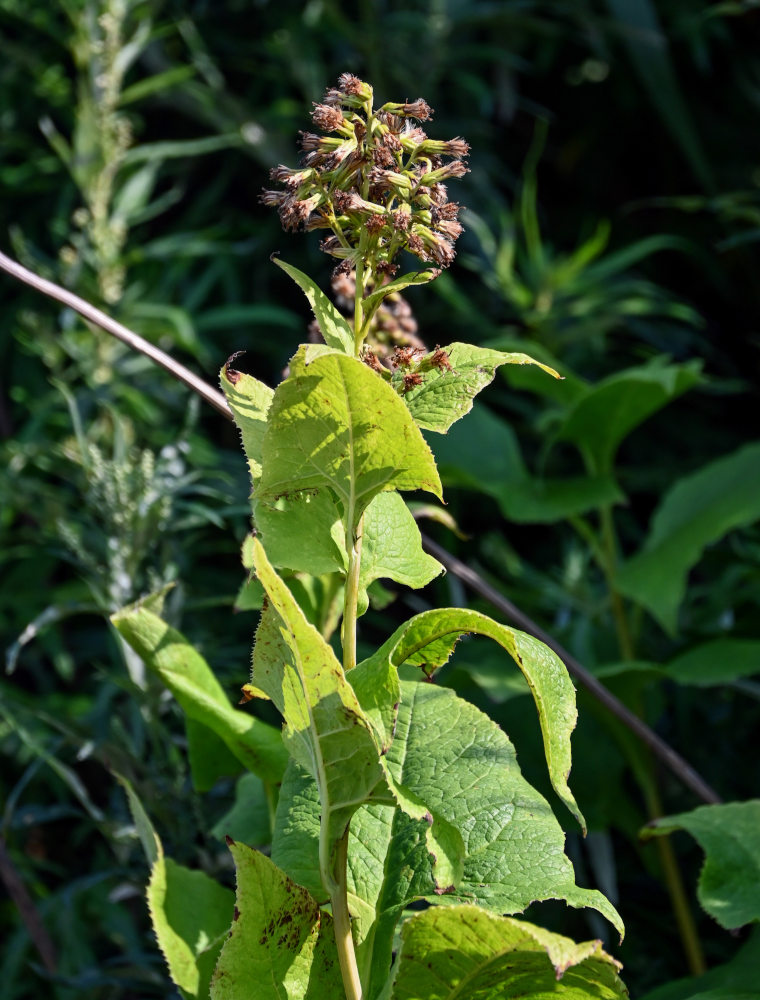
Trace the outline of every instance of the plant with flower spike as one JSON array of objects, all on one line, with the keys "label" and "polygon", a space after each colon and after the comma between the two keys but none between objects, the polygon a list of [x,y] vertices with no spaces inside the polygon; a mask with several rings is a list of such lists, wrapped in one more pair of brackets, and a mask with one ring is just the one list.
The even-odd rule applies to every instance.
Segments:
[{"label": "plant with flower spike", "polygon": [[[213,730],[250,770],[269,782],[282,776],[270,858],[230,840],[237,871],[237,895],[230,933],[220,940],[219,909],[225,902],[192,872],[179,885],[179,866],[157,857],[150,894],[154,926],[175,980],[187,995],[202,997],[210,977],[212,1000],[331,1000],[343,992],[349,1000],[503,996],[508,987],[527,997],[557,992],[571,998],[625,996],[614,963],[595,941],[580,945],[510,917],[537,900],[557,898],[599,910],[622,932],[620,917],[601,893],[576,887],[562,832],[547,802],[521,776],[510,740],[491,720],[450,691],[429,683],[464,633],[484,634],[500,644],[523,672],[535,699],[551,783],[560,799],[583,826],[581,814],[567,783],[575,708],[574,690],[562,662],[537,640],[470,610],[450,608],[428,610],[406,622],[373,654],[357,664],[356,631],[371,582],[381,577],[421,587],[442,569],[421,547],[419,532],[399,493],[420,488],[441,496],[441,481],[421,429],[442,433],[466,413],[501,364],[536,364],[530,357],[457,344],[429,351],[399,345],[385,368],[365,345],[373,318],[387,297],[436,276],[437,267],[394,276],[402,250],[442,267],[450,264],[460,228],[442,182],[465,173],[466,142],[431,140],[411,120],[428,121],[432,112],[423,100],[373,109],[372,89],[346,74],[313,113],[315,125],[332,134],[302,136],[303,162],[297,170],[279,166],[272,174],[286,186],[263,197],[278,208],[284,228],[331,229],[322,249],[339,259],[338,271],[355,273],[353,327],[307,275],[278,260],[306,294],[325,342],[300,347],[276,391],[227,364],[220,380],[238,425],[251,472],[254,536],[245,556],[266,593],[246,696],[270,698],[285,719],[281,745],[273,746],[271,728],[230,707],[181,636],[161,623],[155,601],[125,610],[113,619],[120,632],[172,688],[189,717]],[[330,594],[342,592],[342,665],[335,656],[311,597],[318,582]],[[182,922],[172,918],[167,900],[185,895]],[[404,911],[416,899],[441,904],[411,916]],[[213,920],[206,918],[197,893],[214,900]],[[393,960],[398,923],[402,941]]]}]

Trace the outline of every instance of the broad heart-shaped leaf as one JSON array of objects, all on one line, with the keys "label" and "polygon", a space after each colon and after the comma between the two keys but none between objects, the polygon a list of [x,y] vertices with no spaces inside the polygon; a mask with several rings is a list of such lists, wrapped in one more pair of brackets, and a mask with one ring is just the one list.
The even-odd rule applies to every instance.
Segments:
[{"label": "broad heart-shaped leaf", "polygon": [[683,828],[696,839],[705,852],[706,860],[699,879],[697,894],[700,903],[707,912],[725,928],[732,930],[754,921],[760,921],[760,800],[702,806],[690,812],[661,818],[652,822],[641,832],[644,837],[667,834]]},{"label": "broad heart-shaped leaf", "polygon": [[557,439],[573,442],[598,474],[607,474],[611,472],[615,454],[621,442],[631,431],[655,412],[696,384],[700,379],[701,362],[697,360],[681,364],[668,365],[660,358],[644,366],[629,369],[615,374],[594,385],[570,407],[556,434]]},{"label": "broad heart-shaped leaf", "polygon": [[293,279],[303,291],[313,311],[325,341],[328,346],[344,354],[354,356],[354,336],[352,328],[332,303],[311,278],[296,268],[273,256],[274,263]]},{"label": "broad heart-shaped leaf", "polygon": [[449,608],[423,612],[400,626],[375,654],[356,668],[357,675],[378,673],[389,662],[397,667],[406,662],[423,667],[428,676],[449,659],[457,641],[463,634],[474,633],[486,636],[498,642],[509,654],[522,672],[529,686],[537,707],[550,779],[556,792],[584,829],[584,820],[567,783],[571,765],[570,737],[577,720],[575,690],[565,667],[553,651],[532,636],[496,622],[473,610]]},{"label": "broad heart-shaped leaf", "polygon": [[456,909],[434,908],[411,917],[402,928],[401,945],[390,996],[392,1000],[499,1000],[512,997],[522,1000],[545,1000],[549,995],[574,1000],[611,1000],[629,995],[618,975],[619,964],[604,952],[598,940],[579,943],[517,919],[494,915],[476,906],[466,905]]},{"label": "broad heart-shaped leaf", "polygon": [[452,343],[446,350],[449,367],[435,367],[432,362],[435,353],[428,354],[413,366],[421,375],[423,380],[421,385],[408,391],[404,396],[404,400],[417,424],[424,429],[445,433],[452,424],[470,411],[474,397],[493,380],[497,368],[504,364],[536,365],[555,377],[560,378],[559,373],[525,354],[503,352],[462,343]]},{"label": "broad heart-shaped leaf", "polygon": [[719,539],[730,530],[747,525],[760,518],[760,442],[743,447],[726,457],[711,463],[676,483],[665,495],[653,516],[649,534],[642,549],[619,568],[618,585],[622,593],[643,605],[668,632],[675,633],[677,612],[685,591],[688,572],[698,561],[705,547]]},{"label": "broad heart-shaped leaf", "polygon": [[220,383],[241,435],[243,447],[248,463],[252,481],[254,488],[261,474],[261,451],[268,413],[274,394],[273,390],[247,373],[238,372],[230,367],[231,358],[220,372]]},{"label": "broad heart-shaped leaf", "polygon": [[317,629],[309,623],[287,587],[275,572],[258,540],[254,540],[254,564],[257,575],[264,587],[270,604],[261,621],[254,649],[252,683],[270,697],[285,718],[284,742],[293,757],[317,782],[321,801],[324,859],[328,859],[356,809],[383,780],[378,748],[367,720],[335,654]]},{"label": "broad heart-shaped leaf", "polygon": [[593,477],[582,476],[561,479],[532,477],[528,472],[516,436],[506,421],[489,412],[486,406],[479,405],[460,423],[454,425],[445,436],[436,436],[433,445],[442,478],[447,488],[454,486],[468,487],[494,497],[507,520],[519,523],[550,523],[599,507],[621,501],[625,498],[611,476]]},{"label": "broad heart-shaped leaf", "polygon": [[[398,782],[409,788],[434,812],[460,831],[465,845],[464,876],[454,894],[437,894],[427,842],[428,823],[412,820],[399,809],[377,803],[361,807],[351,821],[348,856],[348,878],[359,964],[368,1000],[374,1000],[382,988],[390,965],[395,927],[406,905],[420,896],[437,903],[477,903],[499,913],[520,913],[533,901],[559,898],[576,907],[590,906],[600,911],[622,933],[620,917],[601,893],[576,886],[572,866],[564,851],[564,835],[545,799],[522,778],[511,742],[492,720],[449,690],[427,683],[403,682],[394,738],[385,757]],[[319,888],[319,794],[311,777],[291,764],[282,785],[272,845],[272,858],[294,879],[314,892]]]},{"label": "broad heart-shaped leaf", "polygon": [[368,606],[366,589],[373,580],[386,577],[412,588],[423,587],[443,571],[443,566],[422,549],[420,533],[415,520],[401,496],[395,492],[382,492],[374,498],[365,512],[359,584],[360,590],[358,612],[363,615]]},{"label": "broad heart-shaped leaf", "polygon": [[729,683],[740,678],[760,673],[760,640],[725,637],[700,644],[680,654],[667,664],[667,676],[681,684],[704,687]]},{"label": "broad heart-shaped leaf", "polygon": [[399,395],[376,373],[357,359],[335,353],[323,354],[305,365],[303,347],[291,362],[291,375],[276,390],[263,443],[263,472],[257,491],[258,500],[273,503],[280,497],[311,489],[331,489],[342,507],[344,525],[352,532],[372,498],[382,491],[426,489],[441,499],[441,487],[433,456]]},{"label": "broad heart-shaped leaf", "polygon": [[224,945],[211,983],[211,1000],[317,1000],[344,996],[331,917],[322,911],[307,891],[295,883],[265,856],[233,840],[229,845],[236,865],[237,887],[234,918],[229,936]]},{"label": "broad heart-shaped leaf", "polygon": [[244,766],[267,781],[278,782],[284,772],[287,756],[279,730],[241,710],[232,707],[224,691],[205,660],[179,632],[168,625],[149,609],[149,604],[139,602],[114,614],[111,620],[119,633],[174,695],[186,716],[205,726],[219,737]]},{"label": "broad heart-shaped leaf", "polygon": [[760,996],[760,980],[757,971],[760,966],[760,926],[757,926],[737,953],[729,962],[712,968],[701,976],[681,979],[656,988],[640,1000],[758,1000]]},{"label": "broad heart-shaped leaf", "polygon": [[212,974],[233,917],[234,896],[230,890],[220,885],[204,872],[191,870],[165,857],[159,844],[159,854],[152,868],[147,894],[149,908],[154,931],[172,978],[184,997],[207,1000]]}]

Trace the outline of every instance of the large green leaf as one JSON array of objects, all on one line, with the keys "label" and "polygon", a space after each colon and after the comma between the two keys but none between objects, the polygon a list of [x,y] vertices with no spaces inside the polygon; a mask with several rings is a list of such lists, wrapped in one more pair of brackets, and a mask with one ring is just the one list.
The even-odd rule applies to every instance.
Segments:
[{"label": "large green leaf", "polygon": [[705,852],[706,858],[698,883],[697,896],[702,907],[725,928],[732,930],[751,922],[760,920],[760,799],[741,802],[703,806],[689,812],[661,818],[654,821],[642,831],[642,836],[664,835],[683,828],[696,839]]},{"label": "large green leaf", "polygon": [[[333,498],[327,491],[302,493],[288,498],[282,497],[273,504],[259,504],[256,498],[256,490],[262,471],[262,445],[274,391],[251,376],[232,369],[229,361],[222,370],[220,381],[240,432],[253,486],[252,505],[255,526],[266,546],[269,558],[275,566],[317,575],[343,570],[347,559],[344,534],[340,513]],[[298,545],[293,544],[293,538],[298,538]]]},{"label": "large green leaf", "polygon": [[150,605],[138,603],[116,613],[111,620],[120,634],[173,694],[186,716],[202,724],[218,735],[243,765],[267,781],[278,782],[283,774],[287,758],[279,730],[241,710],[232,707],[224,690],[206,662],[181,633],[171,627],[149,609]]},{"label": "large green leaf", "polygon": [[703,687],[728,683],[740,678],[760,673],[760,640],[732,638],[728,637],[703,643],[680,654],[667,664],[667,676],[683,684]]},{"label": "large green leaf", "polygon": [[418,588],[423,587],[444,570],[443,566],[422,549],[420,533],[415,520],[400,495],[395,492],[383,492],[376,496],[368,507],[365,514],[359,584],[360,588],[359,614],[363,614],[368,605],[366,589],[374,579],[388,578],[409,587]]},{"label": "large green leaf", "polygon": [[488,494],[496,499],[506,519],[520,523],[549,523],[605,505],[613,504],[625,499],[611,476],[596,477],[580,476],[561,479],[532,477],[528,472],[515,434],[507,422],[490,413],[486,407],[481,405],[470,413],[465,421],[454,425],[445,436],[434,438],[434,450],[445,487],[462,486]]},{"label": "large green leaf", "polygon": [[752,523],[760,517],[760,443],[745,446],[728,456],[711,463],[676,483],[665,495],[653,516],[649,534],[641,550],[621,566],[618,575],[618,586],[622,593],[640,603],[671,633],[675,632],[677,612],[685,592],[688,572],[698,561],[705,547],[718,540],[730,530]]},{"label": "large green leaf", "polygon": [[263,443],[263,472],[256,495],[267,503],[304,490],[330,488],[342,506],[344,524],[352,531],[374,496],[385,490],[426,489],[441,498],[441,485],[432,455],[400,397],[378,375],[360,361],[336,353],[322,354],[306,365],[303,350],[292,360],[291,375],[276,390]]},{"label": "large green leaf", "polygon": [[578,944],[569,939],[522,921],[489,913],[476,906],[468,905],[453,910],[442,908],[431,909],[406,920],[401,933],[401,946],[390,995],[393,1000],[500,1000],[513,997],[522,1000],[543,1000],[549,996],[564,997],[568,1000],[611,1000],[629,995],[618,975],[619,964],[604,952],[598,940]]},{"label": "large green leaf", "polygon": [[155,934],[173,980],[184,997],[206,1000],[213,971],[229,929],[233,915],[234,897],[232,892],[201,871],[193,871],[165,857],[159,844],[158,857],[152,868],[147,894],[148,903]]},{"label": "large green leaf", "polygon": [[[378,993],[386,979],[391,957],[395,927],[406,905],[420,896],[435,902],[474,902],[500,913],[521,913],[532,901],[560,898],[577,907],[590,906],[602,912],[622,933],[622,922],[602,893],[576,887],[572,866],[564,852],[564,835],[545,799],[522,778],[510,740],[488,717],[449,690],[425,683],[403,682],[394,738],[385,757],[398,782],[413,790],[428,808],[460,831],[464,844],[464,876],[454,893],[442,894],[436,887],[428,845],[428,824],[409,818],[402,810],[381,804],[364,806],[353,817],[350,829],[348,863],[350,899],[360,967],[370,1000]],[[290,766],[282,786],[272,845],[272,858],[297,881],[315,892],[319,884],[319,794],[311,778],[303,771]]]},{"label": "large green leaf", "polygon": [[254,566],[270,602],[261,620],[254,649],[252,682],[271,699],[285,718],[284,742],[292,756],[317,782],[321,799],[323,860],[331,856],[334,846],[342,836],[353,813],[383,779],[378,747],[359,703],[332,649],[317,629],[309,623],[288,588],[275,572],[258,540],[254,540]]},{"label": "large green leaf", "polygon": [[571,765],[570,737],[577,720],[575,690],[565,667],[553,651],[530,635],[498,623],[476,611],[448,608],[423,612],[400,626],[375,654],[357,666],[355,672],[360,679],[363,673],[378,674],[388,662],[398,667],[405,663],[422,666],[428,676],[450,658],[457,640],[464,634],[471,633],[487,636],[501,645],[516,663],[528,683],[537,708],[550,778],[555,791],[583,827],[584,821],[567,783]]},{"label": "large green leaf", "polygon": [[453,423],[471,411],[473,398],[493,380],[497,368],[504,364],[536,365],[556,378],[560,377],[555,370],[522,353],[509,353],[462,343],[453,343],[446,348],[447,364],[436,367],[433,361],[435,354],[430,353],[415,363],[414,369],[420,373],[422,384],[406,393],[404,399],[417,424],[424,429],[445,433]]},{"label": "large green leaf", "polygon": [[224,945],[211,983],[211,1000],[317,1000],[343,997],[343,991],[330,915],[323,912],[307,891],[295,883],[266,857],[242,844],[233,841],[228,843],[236,865],[237,887],[234,918],[229,936]]},{"label": "large green leaf", "polygon": [[661,358],[647,365],[629,369],[613,375],[592,387],[571,406],[557,432],[558,439],[573,442],[585,457],[594,471],[601,475],[611,473],[617,449],[624,438],[648,417],[694,385],[700,378],[701,362],[694,361],[683,364],[666,365]]},{"label": "large green leaf", "polygon": [[301,271],[276,257],[272,257],[274,263],[293,279],[303,291],[312,309],[326,343],[330,347],[345,354],[354,356],[354,336],[352,328],[314,281]]}]

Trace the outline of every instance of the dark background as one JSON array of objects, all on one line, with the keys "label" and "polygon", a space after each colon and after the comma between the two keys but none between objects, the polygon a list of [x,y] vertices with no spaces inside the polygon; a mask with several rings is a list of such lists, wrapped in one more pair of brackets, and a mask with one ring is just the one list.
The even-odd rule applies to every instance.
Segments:
[{"label": "dark background", "polygon": [[[678,363],[702,358],[704,379],[633,432],[621,447],[614,474],[628,501],[614,510],[621,559],[641,546],[652,513],[669,485],[757,437],[760,198],[760,15],[754,3],[630,0],[599,2],[187,2],[112,2],[0,0],[0,248],[102,307],[213,381],[228,355],[244,348],[246,369],[274,385],[309,324],[307,304],[268,259],[275,251],[328,287],[330,263],[317,249],[318,236],[287,233],[257,198],[274,163],[296,163],[297,131],[309,128],[310,105],[346,70],[372,82],[378,102],[424,97],[437,112],[427,131],[435,138],[467,137],[472,171],[449,191],[466,208],[458,258],[445,277],[408,295],[427,344],[512,342],[528,353],[545,352],[590,384],[664,354]],[[133,780],[171,856],[231,880],[225,848],[209,831],[233,800],[231,780],[200,797],[191,790],[180,714],[119,647],[103,616],[162,583],[174,581],[169,613],[206,655],[233,694],[246,679],[255,613],[231,611],[243,575],[238,550],[247,528],[247,476],[234,429],[165,375],[4,275],[0,279],[0,551],[3,566],[0,624],[9,667],[0,680],[2,832],[10,865],[26,886],[38,914],[24,925],[11,899],[0,898],[1,978],[6,999],[167,997],[169,988],[141,899],[147,871],[113,769]],[[620,955],[633,997],[689,972],[654,848],[636,837],[651,812],[623,738],[583,694],[573,787],[597,839],[568,839],[580,881],[614,893],[629,933]],[[425,529],[480,570],[594,670],[625,659],[615,632],[608,585],[571,519],[516,522],[443,462],[449,508],[469,542],[433,525]],[[609,683],[730,800],[756,795],[757,764],[747,758],[757,723],[757,684],[731,677],[709,690],[630,670]],[[760,536],[749,518],[710,547],[693,571],[675,636],[636,609],[636,661],[658,664],[716,636],[757,639]],[[545,450],[558,412],[541,394],[499,375],[481,403],[517,435],[532,475],[581,475],[582,461],[571,445]],[[545,786],[538,737],[524,698],[474,681],[472,650],[444,679],[505,725],[530,780]],[[418,607],[471,600],[453,576],[367,614],[360,638],[369,648]],[[726,962],[743,942],[722,932],[694,901],[702,852],[683,834],[674,841],[707,963]],[[529,917],[580,939],[609,933],[579,912],[541,903]],[[700,804],[674,778],[649,762],[666,814]],[[38,921],[57,949],[52,973],[29,936]],[[608,224],[608,237],[573,270],[563,265]],[[104,206],[102,233],[91,226],[98,203]]]}]

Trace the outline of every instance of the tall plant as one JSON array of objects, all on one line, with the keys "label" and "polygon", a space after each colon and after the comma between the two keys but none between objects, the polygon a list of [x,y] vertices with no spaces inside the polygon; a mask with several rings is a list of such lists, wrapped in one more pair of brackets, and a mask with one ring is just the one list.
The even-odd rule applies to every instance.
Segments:
[{"label": "tall plant", "polygon": [[[167,860],[135,801],[135,810],[153,866],[149,894],[154,926],[174,979],[184,995],[229,1000],[264,998],[495,996],[519,987],[520,995],[624,996],[615,963],[596,942],[577,944],[512,917],[537,900],[563,899],[573,907],[594,907],[623,932],[619,915],[600,892],[577,887],[560,827],[545,799],[522,778],[511,741],[491,720],[451,691],[428,683],[467,632],[489,636],[513,658],[533,692],[552,787],[581,826],[584,820],[567,783],[576,713],[574,688],[560,659],[536,639],[471,610],[450,608],[428,610],[403,623],[371,656],[357,658],[357,621],[368,607],[368,588],[381,577],[419,588],[443,569],[422,549],[419,531],[400,493],[422,489],[441,499],[441,482],[422,430],[445,433],[504,364],[537,364],[530,357],[457,343],[430,351],[400,346],[383,363],[372,346],[373,319],[384,302],[408,287],[429,281],[451,262],[460,227],[443,182],[465,173],[466,142],[430,140],[417,123],[432,118],[426,102],[374,104],[371,87],[347,73],[314,110],[315,126],[328,134],[304,133],[302,167],[274,169],[285,189],[263,195],[279,212],[285,228],[329,229],[322,247],[354,281],[353,320],[344,318],[308,276],[288,264],[277,262],[306,293],[325,342],[300,346],[276,391],[226,363],[221,384],[240,431],[251,474],[254,533],[243,552],[265,595],[245,697],[270,699],[285,719],[282,731],[231,705],[204,660],[160,616],[160,595],[123,610],[112,619],[119,632],[168,685],[193,723],[263,781],[272,802],[279,785],[270,857],[229,839],[237,870],[236,900],[208,877]],[[337,615],[325,613],[324,593],[341,606],[341,663],[328,640]],[[403,251],[436,266],[396,275]]]}]

